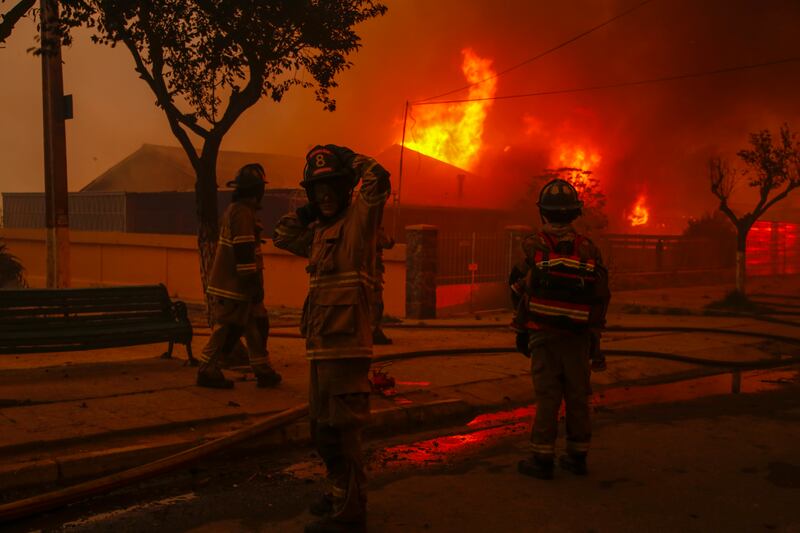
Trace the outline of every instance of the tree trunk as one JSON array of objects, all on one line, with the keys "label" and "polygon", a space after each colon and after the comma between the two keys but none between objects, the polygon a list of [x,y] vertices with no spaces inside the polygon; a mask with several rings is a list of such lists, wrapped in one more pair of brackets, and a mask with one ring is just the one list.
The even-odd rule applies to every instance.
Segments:
[{"label": "tree trunk", "polygon": [[[198,248],[200,256],[200,272],[204,296],[206,292],[219,236],[219,226],[217,196],[216,165],[219,147],[219,143],[207,140],[204,145],[200,159],[195,169],[196,173],[196,181],[195,186],[198,221]],[[213,324],[209,306],[206,304],[207,317],[209,325]]]},{"label": "tree trunk", "polygon": [[737,228],[737,241],[736,264],[736,291],[743,296],[746,294],[746,246],[747,236],[751,226],[749,225],[739,225]]}]

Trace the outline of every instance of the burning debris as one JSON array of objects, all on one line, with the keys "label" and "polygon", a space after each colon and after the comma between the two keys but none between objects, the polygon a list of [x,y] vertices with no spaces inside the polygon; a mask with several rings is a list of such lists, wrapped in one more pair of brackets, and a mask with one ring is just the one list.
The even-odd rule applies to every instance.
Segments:
[{"label": "burning debris", "polygon": [[643,226],[647,224],[649,219],[649,209],[646,204],[647,197],[643,194],[638,196],[636,201],[630,213],[627,217],[627,219],[630,223],[631,227]]}]

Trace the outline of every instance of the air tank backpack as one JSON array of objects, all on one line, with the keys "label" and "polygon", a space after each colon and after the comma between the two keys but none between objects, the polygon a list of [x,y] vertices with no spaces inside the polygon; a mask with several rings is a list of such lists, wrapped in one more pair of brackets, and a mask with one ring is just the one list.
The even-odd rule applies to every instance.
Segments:
[{"label": "air tank backpack", "polygon": [[596,287],[598,279],[597,266],[594,259],[581,256],[579,252],[585,238],[579,235],[573,240],[557,241],[545,232],[539,234],[547,246],[536,250],[531,262],[526,285],[527,300],[527,318],[533,322],[565,329],[585,329],[595,324],[593,309],[597,308],[598,301]]}]

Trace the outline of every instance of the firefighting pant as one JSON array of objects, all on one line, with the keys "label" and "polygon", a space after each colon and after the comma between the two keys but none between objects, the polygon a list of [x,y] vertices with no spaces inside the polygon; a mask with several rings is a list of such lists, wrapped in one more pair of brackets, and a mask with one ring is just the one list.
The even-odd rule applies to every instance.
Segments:
[{"label": "firefighting pant", "polygon": [[233,350],[240,338],[244,337],[247,345],[250,365],[256,376],[270,373],[271,368],[267,346],[269,330],[269,320],[266,312],[250,312],[246,317],[244,323],[216,323],[209,339],[200,356],[201,372],[217,372],[221,364]]},{"label": "firefighting pant", "polygon": [[369,420],[369,386],[368,375],[370,360],[365,358],[336,360],[312,360],[310,366],[309,412],[311,424],[311,436],[316,449],[326,466],[334,506],[333,519],[342,522],[356,522],[364,519],[366,512],[366,482],[361,445],[361,436],[363,428]]},{"label": "firefighting pant", "polygon": [[584,454],[588,453],[591,436],[590,407],[591,388],[590,381],[590,334],[586,333],[561,332],[544,340],[540,340],[532,334],[530,344],[532,375],[536,399],[536,413],[534,419],[531,438],[534,454],[553,457],[555,450],[555,442],[557,437],[559,412],[563,399],[566,410],[566,449],[568,454]]},{"label": "firefighting pant", "polygon": [[373,297],[374,295],[372,311],[372,323],[373,331],[377,332],[381,330],[381,325],[384,312],[383,289],[382,283],[377,283],[375,287]]}]

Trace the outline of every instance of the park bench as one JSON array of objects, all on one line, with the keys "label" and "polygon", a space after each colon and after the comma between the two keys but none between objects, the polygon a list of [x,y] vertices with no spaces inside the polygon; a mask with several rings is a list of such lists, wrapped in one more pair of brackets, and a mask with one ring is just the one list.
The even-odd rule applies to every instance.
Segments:
[{"label": "park bench", "polygon": [[168,349],[161,357],[171,358],[174,343],[185,344],[190,364],[196,364],[191,350],[192,330],[185,303],[171,300],[164,285],[90,288],[42,289],[0,289],[0,354],[16,354],[83,350],[168,342]]}]

